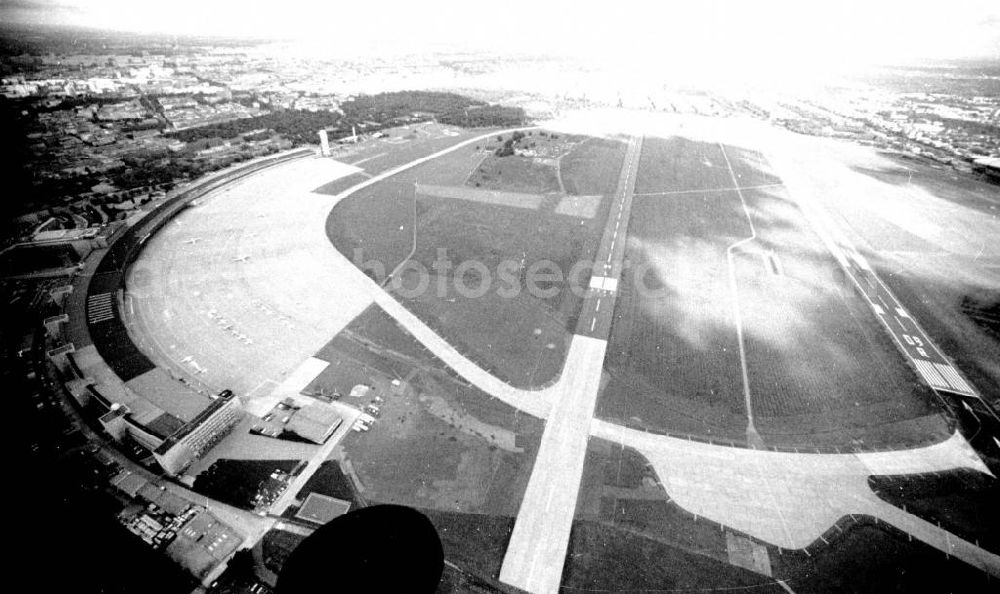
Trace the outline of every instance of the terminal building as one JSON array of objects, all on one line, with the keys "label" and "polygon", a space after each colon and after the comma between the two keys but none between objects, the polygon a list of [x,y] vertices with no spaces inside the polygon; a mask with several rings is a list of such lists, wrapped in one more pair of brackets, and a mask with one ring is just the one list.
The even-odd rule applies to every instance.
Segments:
[{"label": "terminal building", "polygon": [[230,393],[226,396],[221,395],[207,408],[160,444],[153,452],[156,459],[165,471],[174,475],[178,474],[203,455],[240,423],[245,413],[238,397]]},{"label": "terminal building", "polygon": [[173,430],[165,432],[161,428],[138,423],[128,406],[113,402],[109,411],[100,417],[99,421],[107,433],[119,441],[131,439],[151,451],[163,470],[172,475],[177,475],[202,456],[231,431],[243,419],[244,411],[238,396],[230,395],[216,397],[211,404],[188,422],[173,426]]},{"label": "terminal building", "polygon": [[[130,446],[141,446],[167,473],[178,475],[234,429],[245,418],[241,400],[228,390],[215,394],[168,369],[159,366],[132,341],[124,316],[127,270],[147,240],[193,200],[216,187],[217,181],[210,181],[203,186],[170,197],[132,226],[108,225],[92,237],[77,237],[41,226],[37,232],[56,231],[54,235],[43,235],[35,239],[62,244],[80,239],[93,240],[92,252],[84,259],[71,287],[62,288],[51,295],[54,302],[62,306],[65,315],[52,317],[46,324],[50,337],[57,346],[46,353],[59,370],[67,390],[89,416],[96,418],[111,437]],[[294,425],[309,437],[323,439],[327,433],[328,415],[306,414]],[[243,165],[230,173],[246,175],[275,163],[305,156],[309,151],[298,151]]]}]

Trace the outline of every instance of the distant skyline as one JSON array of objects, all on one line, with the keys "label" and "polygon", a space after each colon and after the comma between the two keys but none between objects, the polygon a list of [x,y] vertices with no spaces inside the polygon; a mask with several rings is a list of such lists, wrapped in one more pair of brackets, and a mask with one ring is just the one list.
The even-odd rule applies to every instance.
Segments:
[{"label": "distant skyline", "polygon": [[619,62],[635,68],[747,70],[769,72],[806,68],[851,69],[873,64],[961,58],[1000,59],[1000,2],[989,0],[914,1],[910,0],[848,0],[818,4],[796,0],[684,2],[617,0],[601,2],[519,0],[473,3],[461,0],[425,0],[421,2],[342,3],[331,0],[289,0],[262,2],[239,0],[178,0],[140,5],[131,0],[0,0],[0,21],[11,23],[69,25],[134,32],[247,37],[314,42],[315,49],[333,54],[359,48],[418,54],[438,48],[559,54]]}]

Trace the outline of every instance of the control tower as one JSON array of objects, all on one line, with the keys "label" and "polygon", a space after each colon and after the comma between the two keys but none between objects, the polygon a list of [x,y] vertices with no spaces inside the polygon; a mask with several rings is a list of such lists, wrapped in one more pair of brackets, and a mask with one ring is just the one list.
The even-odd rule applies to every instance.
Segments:
[{"label": "control tower", "polygon": [[321,156],[326,157],[330,156],[330,151],[327,133],[326,129],[322,129],[317,133],[319,134],[321,151]]}]

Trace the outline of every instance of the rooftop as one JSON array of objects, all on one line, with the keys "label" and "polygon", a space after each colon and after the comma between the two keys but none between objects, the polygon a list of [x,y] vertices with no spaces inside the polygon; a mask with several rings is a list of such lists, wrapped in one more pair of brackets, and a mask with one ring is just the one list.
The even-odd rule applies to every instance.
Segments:
[{"label": "rooftop", "polygon": [[110,483],[134,499],[141,489],[149,483],[144,477],[129,471],[124,471],[110,480]]},{"label": "rooftop", "polygon": [[317,402],[301,408],[289,410],[287,414],[290,418],[285,425],[286,430],[315,443],[324,443],[342,422],[342,417],[332,408]]},{"label": "rooftop", "polygon": [[986,167],[992,169],[1000,170],[1000,157],[987,157],[983,158],[979,158],[974,160],[974,164]]},{"label": "rooftop", "polygon": [[321,525],[325,524],[334,519],[348,512],[351,506],[350,502],[313,492],[310,492],[302,506],[296,514],[297,518]]},{"label": "rooftop", "polygon": [[85,228],[83,229],[61,229],[42,231],[35,233],[32,237],[32,241],[39,242],[72,241],[72,240],[89,239],[97,236],[100,229],[92,228]]},{"label": "rooftop", "polygon": [[236,550],[242,542],[242,537],[231,528],[207,511],[202,511],[183,526],[175,539],[167,548],[166,552],[170,557],[200,579],[207,575],[210,570]]}]

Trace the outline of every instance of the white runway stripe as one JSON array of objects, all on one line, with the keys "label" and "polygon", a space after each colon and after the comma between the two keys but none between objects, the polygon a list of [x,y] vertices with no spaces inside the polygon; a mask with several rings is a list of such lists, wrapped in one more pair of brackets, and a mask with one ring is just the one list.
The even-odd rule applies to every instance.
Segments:
[{"label": "white runway stripe", "polygon": [[950,389],[950,385],[932,364],[928,361],[915,359],[914,362],[919,372],[930,385],[935,388]]},{"label": "white runway stripe", "polygon": [[973,391],[971,387],[958,373],[955,368],[949,365],[938,364],[934,364],[935,367],[940,373],[955,390],[967,394],[972,395]]},{"label": "white runway stripe", "polygon": [[595,289],[607,291],[617,291],[618,279],[614,278],[598,276],[593,276],[590,280],[590,287]]}]

